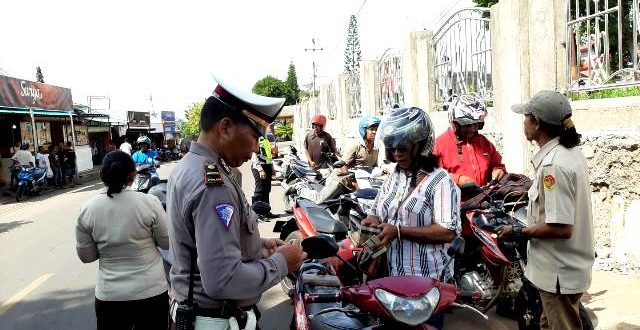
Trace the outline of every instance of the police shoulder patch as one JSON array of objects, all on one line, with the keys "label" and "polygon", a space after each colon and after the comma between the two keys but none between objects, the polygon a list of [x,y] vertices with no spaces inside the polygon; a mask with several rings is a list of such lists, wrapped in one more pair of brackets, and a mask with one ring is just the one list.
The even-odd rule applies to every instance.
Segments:
[{"label": "police shoulder patch", "polygon": [[215,211],[226,230],[228,230],[230,225],[231,220],[234,212],[234,208],[231,204],[227,203],[220,203],[215,206]]}]

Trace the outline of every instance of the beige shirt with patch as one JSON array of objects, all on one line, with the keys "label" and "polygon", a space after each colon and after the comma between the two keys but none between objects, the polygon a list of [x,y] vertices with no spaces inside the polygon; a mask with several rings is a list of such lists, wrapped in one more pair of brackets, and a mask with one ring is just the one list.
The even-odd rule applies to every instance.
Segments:
[{"label": "beige shirt with patch", "polygon": [[559,144],[559,139],[555,138],[542,147],[532,161],[536,173],[529,195],[528,221],[530,226],[542,223],[551,223],[573,225],[572,237],[568,239],[530,239],[528,249],[528,259],[525,275],[537,288],[550,293],[572,294],[586,292],[591,283],[591,270],[594,260],[591,192],[586,159],[578,147],[568,149]]},{"label": "beige shirt with patch", "polygon": [[378,162],[378,157],[379,153],[377,148],[369,151],[363,141],[359,141],[352,144],[346,151],[343,156],[343,160],[351,167],[356,166],[361,166],[376,167]]}]

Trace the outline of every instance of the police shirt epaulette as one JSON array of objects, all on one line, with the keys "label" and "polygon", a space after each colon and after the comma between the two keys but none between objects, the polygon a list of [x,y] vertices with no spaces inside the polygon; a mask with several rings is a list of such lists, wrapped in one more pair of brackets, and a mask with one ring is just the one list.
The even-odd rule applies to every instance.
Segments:
[{"label": "police shirt epaulette", "polygon": [[206,164],[208,165],[204,165],[205,175],[205,179],[204,181],[206,186],[210,187],[213,186],[220,186],[224,184],[224,179],[218,168],[218,165],[214,164]]}]

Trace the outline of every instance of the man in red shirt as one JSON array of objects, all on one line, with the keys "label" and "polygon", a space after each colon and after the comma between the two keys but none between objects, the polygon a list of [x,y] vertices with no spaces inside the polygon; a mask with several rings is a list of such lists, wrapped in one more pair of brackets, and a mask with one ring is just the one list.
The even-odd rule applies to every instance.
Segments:
[{"label": "man in red shirt", "polygon": [[440,165],[449,172],[453,179],[459,186],[472,183],[482,186],[493,180],[498,180],[506,174],[506,169],[501,156],[497,151],[495,147],[486,137],[478,132],[483,126],[487,111],[486,106],[474,96],[462,95],[454,100],[449,108],[449,120],[452,126],[435,140],[434,155],[438,156]]}]

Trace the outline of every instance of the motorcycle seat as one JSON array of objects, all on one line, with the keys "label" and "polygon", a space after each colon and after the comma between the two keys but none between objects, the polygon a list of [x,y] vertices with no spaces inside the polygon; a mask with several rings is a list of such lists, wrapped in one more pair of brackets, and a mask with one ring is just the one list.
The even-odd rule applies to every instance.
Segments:
[{"label": "motorcycle seat", "polygon": [[378,190],[379,189],[371,188],[366,188],[364,189],[358,189],[354,194],[356,198],[363,199],[369,199],[373,200],[377,196]]},{"label": "motorcycle seat", "polygon": [[309,221],[317,232],[328,234],[333,234],[346,233],[348,229],[345,224],[333,217],[325,208],[318,205],[309,200],[300,197],[297,201],[298,206],[304,211]]},{"label": "motorcycle seat", "polygon": [[41,168],[35,168],[33,171],[33,176],[38,179],[42,177],[42,176],[46,176],[47,172],[47,169]]}]

